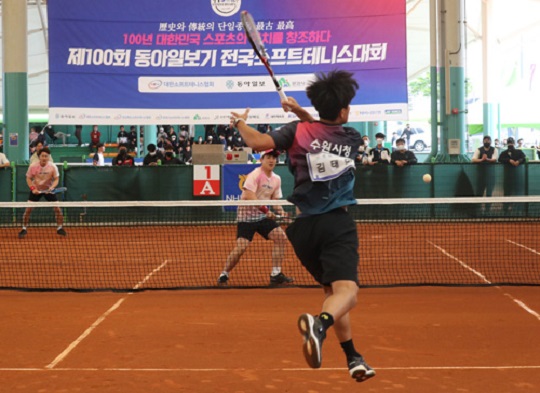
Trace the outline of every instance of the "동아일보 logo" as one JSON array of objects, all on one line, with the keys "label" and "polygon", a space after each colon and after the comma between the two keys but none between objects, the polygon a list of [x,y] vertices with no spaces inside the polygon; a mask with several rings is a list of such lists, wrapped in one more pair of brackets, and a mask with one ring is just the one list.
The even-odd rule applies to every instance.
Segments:
[{"label": "\ub3d9\uc544\uc77c\ubcf4 logo", "polygon": [[241,0],[210,0],[213,9],[215,13],[221,16],[231,16],[235,14],[240,10],[241,4]]},{"label": "\ub3d9\uc544\uc77c\ubcf4 logo", "polygon": [[160,80],[154,80],[148,83],[148,88],[152,90],[155,90],[162,86],[162,81]]}]

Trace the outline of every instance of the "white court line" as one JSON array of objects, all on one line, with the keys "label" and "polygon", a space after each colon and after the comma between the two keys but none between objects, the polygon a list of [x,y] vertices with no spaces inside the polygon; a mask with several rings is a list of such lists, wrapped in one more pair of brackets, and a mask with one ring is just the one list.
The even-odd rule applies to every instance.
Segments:
[{"label": "white court line", "polygon": [[[42,368],[0,368],[0,372],[16,371],[17,372],[32,372],[36,371],[41,372],[47,371],[70,372],[142,372],[214,372],[219,372],[244,371],[248,370],[257,371],[284,372],[297,372],[305,371],[312,372],[339,371],[348,370],[345,368],[326,368],[314,369],[305,367],[303,368],[264,368],[257,369],[251,368],[206,368],[202,369],[192,368],[92,368],[88,367],[86,368],[58,368],[54,369]],[[540,365],[510,366],[423,366],[395,367],[373,367],[378,371],[382,371],[386,370],[391,371],[424,370],[428,371],[449,370],[461,370],[465,371],[472,370],[521,370],[540,369]]]},{"label": "white court line", "polygon": [[[122,303],[128,298],[126,297],[130,295],[134,292],[129,292],[128,294],[119,300],[110,308],[104,313],[88,328],[48,365],[44,368],[48,369],[52,369],[59,363],[75,348],[98,326],[115,310],[119,308]],[[166,259],[160,266],[156,268],[151,272],[142,280],[133,287],[133,290],[137,290],[156,273],[164,267],[168,262]]]},{"label": "white court line", "polygon": [[[440,251],[445,255],[461,264],[464,267],[474,273],[488,284],[492,283],[482,274],[469,266],[465,263],[454,256],[450,254],[445,250],[432,242],[428,241],[429,243]],[[535,311],[529,307],[522,301],[512,296],[511,294],[503,292],[504,295],[509,298],[514,302],[521,308],[533,316],[540,321],[540,314]],[[501,291],[503,290],[499,286],[494,287]]]},{"label": "white court line", "polygon": [[450,254],[445,250],[437,245],[428,240],[428,243],[432,245],[432,246],[436,248],[443,253],[443,254],[459,263],[461,265],[468,270],[472,272],[480,278],[487,284],[491,284],[491,282],[482,274],[469,266],[462,261]]},{"label": "white court line", "polygon": [[508,239],[506,239],[506,241],[517,246],[525,249],[537,255],[540,255],[540,253],[537,251],[533,249],[527,247],[523,245]]}]

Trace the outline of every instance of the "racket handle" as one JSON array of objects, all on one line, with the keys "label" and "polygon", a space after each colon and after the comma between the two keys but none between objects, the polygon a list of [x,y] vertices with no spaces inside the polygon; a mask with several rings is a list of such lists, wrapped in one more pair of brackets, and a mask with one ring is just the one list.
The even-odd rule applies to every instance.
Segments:
[{"label": "racket handle", "polygon": [[282,89],[281,89],[277,90],[277,91],[280,97],[281,101],[285,101],[287,100],[287,96],[285,94]]}]

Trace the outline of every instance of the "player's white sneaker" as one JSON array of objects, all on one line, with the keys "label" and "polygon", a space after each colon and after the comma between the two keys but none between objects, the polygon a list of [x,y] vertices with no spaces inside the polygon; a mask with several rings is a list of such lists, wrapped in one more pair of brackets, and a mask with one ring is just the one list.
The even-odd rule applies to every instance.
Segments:
[{"label": "player's white sneaker", "polygon": [[322,361],[322,344],[326,336],[322,323],[318,317],[315,317],[309,314],[302,314],[298,320],[298,327],[304,338],[303,350],[304,356],[309,366],[313,368],[320,368]]}]

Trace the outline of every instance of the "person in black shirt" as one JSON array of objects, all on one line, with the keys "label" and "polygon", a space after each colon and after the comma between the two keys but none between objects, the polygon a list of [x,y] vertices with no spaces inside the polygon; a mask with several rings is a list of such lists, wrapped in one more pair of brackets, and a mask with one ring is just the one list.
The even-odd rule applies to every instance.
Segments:
[{"label": "person in black shirt", "polygon": [[401,135],[401,138],[405,139],[407,148],[409,148],[410,144],[410,138],[412,134],[412,131],[409,124],[406,124],[406,126],[403,131]]},{"label": "person in black shirt", "polygon": [[131,126],[130,129],[130,131],[127,137],[128,139],[128,150],[131,151],[135,151],[137,146],[137,133],[136,128],[135,126]]},{"label": "person in black shirt", "polygon": [[392,152],[391,157],[391,163],[397,166],[402,167],[406,165],[411,165],[417,163],[417,159],[415,155],[412,151],[407,150],[406,146],[406,142],[404,138],[398,138],[396,141],[396,151]]},{"label": "person in black shirt", "polygon": [[118,155],[117,156],[113,158],[112,165],[115,166],[134,166],[134,160],[132,156],[128,154],[127,148],[126,146],[121,144],[118,151]]},{"label": "person in black shirt", "polygon": [[128,134],[125,130],[124,125],[120,126],[120,130],[118,134],[117,135],[117,142],[119,145],[128,143]]},{"label": "person in black shirt", "polygon": [[[492,146],[491,145],[491,137],[487,134],[483,139],[483,146],[482,146],[475,150],[472,158],[472,162],[478,164],[478,188],[476,195],[481,197],[485,195],[487,197],[492,196],[495,185],[495,176],[494,167],[491,165],[496,163],[499,157],[498,149]],[[487,213],[490,209],[491,205],[486,205],[485,210]]]},{"label": "person in black shirt", "polygon": [[508,149],[504,151],[500,155],[498,161],[509,166],[517,167],[522,164],[526,162],[526,157],[522,150],[515,148],[515,143],[514,138],[510,137],[507,140]]},{"label": "person in black shirt", "polygon": [[180,159],[174,156],[174,152],[172,150],[168,150],[165,152],[165,156],[163,160],[162,161],[162,165],[180,165],[184,164]]},{"label": "person in black shirt", "polygon": [[[522,169],[523,165],[526,161],[526,157],[523,151],[514,147],[515,143],[514,138],[510,137],[507,140],[508,149],[502,152],[499,157],[498,161],[504,164],[504,180],[503,187],[505,196],[515,196],[524,195],[525,175]],[[506,203],[504,205],[505,212],[511,209],[510,204]]]},{"label": "person in black shirt", "polygon": [[150,143],[147,147],[148,152],[146,156],[144,157],[143,164],[145,166],[154,166],[158,165],[158,161],[163,159],[163,155],[157,149],[156,145]]},{"label": "person in black shirt", "polygon": [[389,149],[383,146],[385,135],[381,133],[377,133],[376,135],[377,146],[371,149],[369,153],[368,160],[369,165],[384,164],[389,164],[391,159],[391,155]]}]

